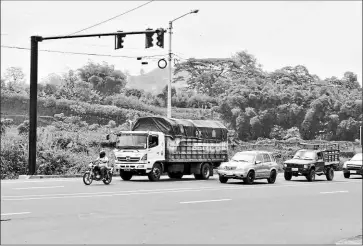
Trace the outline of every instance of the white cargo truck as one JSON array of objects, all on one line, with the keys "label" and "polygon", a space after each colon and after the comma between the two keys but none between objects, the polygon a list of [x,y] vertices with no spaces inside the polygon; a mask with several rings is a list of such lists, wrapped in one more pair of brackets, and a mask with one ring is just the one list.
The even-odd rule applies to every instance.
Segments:
[{"label": "white cargo truck", "polygon": [[162,117],[141,117],[135,123],[131,131],[123,131],[115,133],[113,141],[111,135],[107,135],[107,139],[115,143],[114,153],[116,158],[114,169],[119,172],[122,180],[130,180],[134,175],[143,176],[148,176],[150,181],[157,181],[163,173],[167,173],[170,178],[180,179],[185,175],[189,175],[194,174],[196,179],[209,179],[213,174],[213,169],[219,166],[223,162],[228,161],[228,140],[227,136],[228,130],[221,123],[216,121],[171,119]]}]

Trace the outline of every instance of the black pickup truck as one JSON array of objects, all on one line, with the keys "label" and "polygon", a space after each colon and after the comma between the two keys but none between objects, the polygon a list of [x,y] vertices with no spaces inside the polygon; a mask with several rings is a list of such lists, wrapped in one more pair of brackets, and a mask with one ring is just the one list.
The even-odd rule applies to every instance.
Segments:
[{"label": "black pickup truck", "polygon": [[299,143],[304,147],[297,151],[292,159],[288,160],[284,162],[284,176],[285,180],[291,180],[293,176],[305,176],[307,180],[311,182],[315,180],[315,175],[321,176],[322,175],[326,175],[327,180],[331,181],[334,177],[334,170],[337,170],[340,160],[340,152],[338,144],[311,144]]}]

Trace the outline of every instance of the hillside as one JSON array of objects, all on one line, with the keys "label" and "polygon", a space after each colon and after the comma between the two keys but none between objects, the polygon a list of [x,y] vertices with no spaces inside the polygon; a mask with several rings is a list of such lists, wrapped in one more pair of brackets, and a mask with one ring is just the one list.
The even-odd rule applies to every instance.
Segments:
[{"label": "hillside", "polygon": [[[160,93],[165,86],[167,85],[169,77],[169,70],[167,69],[160,69],[158,68],[142,75],[134,76],[130,76],[126,87],[128,88],[141,89],[139,90],[144,89],[143,90],[155,93]],[[178,88],[186,87],[186,83],[185,80],[184,80],[173,84],[173,87]],[[187,77],[187,73],[185,72],[183,73],[178,74],[178,77],[182,75],[185,79]]]}]

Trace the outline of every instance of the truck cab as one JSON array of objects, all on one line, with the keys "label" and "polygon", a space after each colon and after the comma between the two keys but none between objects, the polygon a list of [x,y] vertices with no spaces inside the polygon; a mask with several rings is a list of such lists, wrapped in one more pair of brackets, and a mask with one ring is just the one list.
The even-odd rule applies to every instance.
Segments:
[{"label": "truck cab", "polygon": [[133,175],[148,175],[151,171],[155,162],[161,162],[165,160],[165,137],[162,132],[146,131],[123,131],[116,134],[116,148],[114,149],[115,161],[115,170],[120,172],[121,179],[130,180]]}]

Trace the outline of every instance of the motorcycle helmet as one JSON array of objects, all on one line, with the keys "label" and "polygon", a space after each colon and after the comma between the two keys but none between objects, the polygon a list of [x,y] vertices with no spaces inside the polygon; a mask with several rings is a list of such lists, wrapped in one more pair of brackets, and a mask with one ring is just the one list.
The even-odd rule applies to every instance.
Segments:
[{"label": "motorcycle helmet", "polygon": [[99,158],[103,158],[107,155],[106,154],[104,150],[101,150],[99,156],[101,157]]}]

